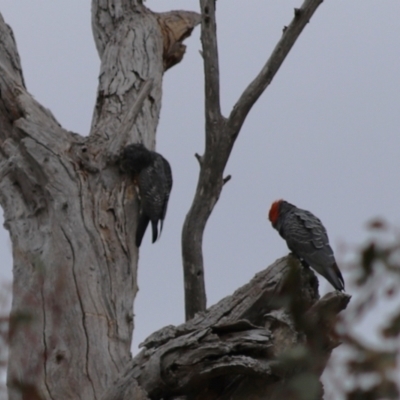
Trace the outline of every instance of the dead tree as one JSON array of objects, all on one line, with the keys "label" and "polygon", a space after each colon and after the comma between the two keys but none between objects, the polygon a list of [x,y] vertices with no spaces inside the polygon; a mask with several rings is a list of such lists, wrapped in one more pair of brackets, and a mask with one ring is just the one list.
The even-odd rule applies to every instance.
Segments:
[{"label": "dead tree", "polygon": [[[0,20],[0,199],[13,248],[13,298],[11,315],[8,384],[10,400],[31,398],[37,399],[164,398],[184,395],[195,398],[226,398],[231,393],[238,398],[244,394],[281,393],[288,388],[283,383],[296,375],[282,358],[282,350],[289,344],[302,344],[307,349],[319,349],[318,358],[305,370],[318,377],[330,352],[337,343],[332,337],[332,317],[347,305],[348,297],[340,293],[319,301],[313,275],[300,269],[295,261],[281,260],[230,297],[180,327],[169,327],[154,334],[145,343],[145,350],[132,361],[130,347],[134,325],[132,307],[137,290],[137,269],[138,251],[133,240],[136,228],[137,200],[133,184],[118,168],[118,154],[124,145],[138,141],[153,149],[161,102],[162,73],[182,60],[186,47],[181,43],[201,21],[206,80],[207,144],[204,156],[198,157],[201,167],[199,185],[183,231],[183,247],[186,287],[194,292],[192,297],[186,294],[187,317],[205,309],[201,239],[205,224],[226,180],[222,174],[234,142],[249,110],[271,80],[296,39],[322,0],[306,0],[295,16],[267,64],[242,95],[229,118],[222,117],[219,108],[218,65],[215,30],[215,1],[201,0],[201,14],[180,11],[158,14],[152,12],[138,0],[92,0],[92,21],[94,37],[101,64],[99,84],[91,129],[86,137],[64,130],[51,113],[37,102],[26,89],[16,44],[10,27]],[[296,271],[303,282],[295,291],[290,283],[291,271]],[[316,322],[322,319],[327,328],[318,330]]]},{"label": "dead tree", "polygon": [[334,329],[335,316],[346,307],[350,298],[347,294],[336,292],[328,294],[319,300],[317,279],[310,269],[304,269],[296,258],[289,256],[276,261],[273,265],[257,274],[251,281],[203,313],[198,313],[193,319],[178,327],[168,326],[154,333],[140,346],[144,348],[127,366],[121,376],[105,394],[102,400],[131,399],[162,399],[182,398],[194,400],[293,399],[322,399],[323,388],[319,380],[332,350],[340,344]]}]

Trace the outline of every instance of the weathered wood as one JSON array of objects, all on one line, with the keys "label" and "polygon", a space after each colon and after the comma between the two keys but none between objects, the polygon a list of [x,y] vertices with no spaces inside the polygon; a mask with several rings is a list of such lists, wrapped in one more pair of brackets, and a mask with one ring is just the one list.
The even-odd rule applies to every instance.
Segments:
[{"label": "weathered wood", "polygon": [[197,312],[206,310],[206,295],[204,281],[204,266],[202,250],[203,235],[207,221],[222,191],[223,186],[231,177],[224,178],[224,171],[234,144],[246,117],[254,104],[268,86],[306,25],[323,0],[305,0],[300,8],[295,10],[295,16],[289,26],[285,29],[281,39],[276,46],[270,57],[256,78],[249,85],[242,94],[234,106],[228,118],[224,117],[221,112],[220,100],[218,46],[217,48],[215,0],[200,0],[202,19],[201,31],[202,51],[204,62],[205,84],[205,137],[206,141],[205,152],[203,156],[196,155],[200,165],[200,170],[198,182],[192,205],[185,219],[182,235],[182,252],[185,286],[185,306],[186,320],[191,319]]},{"label": "weathered wood", "polygon": [[164,70],[167,70],[181,61],[186,51],[186,46],[181,42],[190,35],[192,31],[201,21],[201,15],[195,12],[183,11],[174,11],[156,14],[163,36],[163,50]]},{"label": "weathered wood", "polygon": [[[184,395],[197,399],[266,399],[282,390],[282,383],[299,373],[299,369],[293,368],[293,363],[286,362],[291,350],[296,350],[296,346],[303,346],[304,352],[313,351],[313,357],[326,361],[331,351],[338,343],[317,347],[309,341],[316,334],[321,337],[321,343],[325,344],[328,337],[332,340],[333,321],[337,313],[346,308],[350,296],[339,292],[331,293],[319,301],[318,283],[314,274],[310,269],[304,269],[296,259],[290,256],[281,259],[265,270],[257,274],[250,282],[203,313],[197,314],[194,319],[180,326],[168,326],[154,333],[140,345],[145,348],[133,361],[116,384],[107,391],[102,400],[118,399],[122,394],[121,387],[130,388],[129,382],[137,380],[142,388],[146,390],[151,399],[167,398]],[[308,371],[317,379],[322,371],[320,362],[317,369]],[[319,323],[321,319],[331,323],[321,327]]]},{"label": "weathered wood", "polygon": [[9,230],[13,248],[14,273],[8,382],[10,400],[36,397],[43,399],[98,399],[131,359],[130,349],[133,329],[133,304],[137,290],[137,266],[138,252],[134,242],[137,212],[136,195],[132,182],[120,172],[110,154],[116,155],[125,143],[141,142],[153,149],[161,102],[161,88],[163,72],[163,38],[157,17],[138,1],[130,0],[92,1],[94,37],[101,60],[99,87],[90,136],[83,137],[63,129],[49,111],[41,106],[25,89],[17,48],[10,28],[0,19],[0,201],[4,210],[5,227]]},{"label": "weathered wood", "polygon": [[[14,266],[13,299],[10,327],[10,352],[8,376],[9,399],[153,399],[184,396],[190,399],[243,399],[288,398],[299,379],[314,399],[322,397],[318,378],[332,349],[339,343],[332,331],[334,316],[347,305],[349,297],[342,293],[331,294],[319,300],[317,280],[311,270],[302,268],[296,259],[288,256],[256,275],[252,281],[205,312],[193,314],[205,308],[201,246],[204,227],[225,182],[222,175],[240,125],[251,106],[247,98],[239,100],[230,129],[220,112],[214,1],[201,0],[207,97],[206,128],[208,132],[205,157],[199,157],[201,174],[191,217],[199,220],[185,223],[184,235],[201,248],[190,262],[191,242],[184,249],[185,270],[195,281],[185,278],[187,295],[194,296],[194,302],[187,296],[187,316],[195,317],[179,327],[169,326],[151,335],[144,343],[142,352],[131,361],[130,349],[133,327],[132,305],[137,291],[137,249],[133,242],[137,215],[136,196],[133,184],[120,171],[115,162],[121,146],[133,142],[141,142],[153,149],[161,102],[161,84],[164,71],[182,58],[184,51],[182,41],[199,22],[198,14],[179,11],[156,15],[142,5],[142,0],[92,0],[92,26],[101,64],[98,94],[89,137],[83,137],[63,129],[49,111],[36,102],[26,90],[14,38],[9,27],[0,19],[0,199],[13,247]],[[304,18],[316,11],[306,8],[318,0],[305,0]],[[301,9],[294,18],[302,19]]]},{"label": "weathered wood", "polygon": [[117,0],[103,2],[99,0],[92,0],[92,23],[95,41],[102,62],[100,70],[98,90],[90,134],[107,140],[119,131],[125,116],[132,107],[143,84],[151,78],[153,82],[152,88],[136,118],[135,123],[130,126],[129,143],[140,142],[150,149],[155,149],[155,133],[161,106],[162,85],[162,78],[164,70],[162,57],[163,51],[163,38],[155,15],[137,1]]},{"label": "weathered wood", "polygon": [[150,93],[151,89],[153,85],[153,79],[148,79],[150,80],[145,81],[140,89],[135,102],[131,108],[126,114],[124,119],[121,124],[117,133],[111,137],[108,146],[108,157],[111,162],[117,160],[121,148],[126,145],[130,137],[130,133],[138,115],[142,108],[144,102]]}]

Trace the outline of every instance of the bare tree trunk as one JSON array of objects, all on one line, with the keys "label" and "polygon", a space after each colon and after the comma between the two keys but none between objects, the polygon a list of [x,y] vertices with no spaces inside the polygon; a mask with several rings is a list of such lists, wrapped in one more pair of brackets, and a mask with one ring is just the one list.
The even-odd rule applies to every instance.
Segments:
[{"label": "bare tree trunk", "polygon": [[[133,304],[137,290],[137,270],[138,252],[133,240],[136,228],[137,204],[133,183],[119,171],[116,159],[122,145],[140,141],[150,148],[155,147],[155,136],[161,104],[161,88],[164,69],[180,61],[184,52],[181,42],[199,21],[194,13],[179,12],[157,15],[151,12],[138,1],[116,0],[105,2],[93,0],[92,5],[94,38],[101,61],[99,86],[90,135],[83,137],[63,129],[49,111],[36,102],[25,88],[18,54],[11,30],[0,17],[0,138],[1,142],[0,167],[0,200],[5,214],[5,227],[9,230],[13,247],[14,273],[8,378],[9,400],[26,398],[57,399],[98,399],[124,368],[131,357],[130,349],[133,329]],[[179,33],[171,38],[163,37],[162,28],[169,24],[178,29]],[[167,38],[169,47],[165,52]]]}]

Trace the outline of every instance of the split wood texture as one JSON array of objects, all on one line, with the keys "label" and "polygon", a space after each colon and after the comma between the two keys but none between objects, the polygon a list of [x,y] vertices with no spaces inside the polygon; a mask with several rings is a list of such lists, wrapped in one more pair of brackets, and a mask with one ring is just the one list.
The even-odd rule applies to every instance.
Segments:
[{"label": "split wood texture", "polygon": [[[254,399],[322,399],[323,391],[319,379],[332,350],[340,344],[333,328],[338,313],[347,307],[350,297],[343,293],[333,291],[319,300],[317,279],[311,269],[304,269],[296,258],[289,256],[276,261],[273,265],[257,274],[250,282],[203,313],[196,314],[195,318],[178,327],[168,326],[154,333],[141,345],[144,349],[135,357],[121,377],[104,395],[103,400],[127,399],[138,383],[150,399],[172,398],[233,400]],[[299,388],[293,386],[299,379],[304,383]]]},{"label": "split wood texture", "polygon": [[[164,69],[183,58],[182,42],[199,22],[199,14],[182,11],[156,15],[136,0],[92,0],[92,21],[94,37],[101,63],[101,68],[96,103],[90,132],[85,137],[63,129],[49,110],[40,105],[26,89],[19,57],[12,31],[0,15],[0,200],[13,248],[13,294],[8,377],[9,399],[35,398],[48,399],[98,399],[131,358],[130,349],[134,325],[132,308],[137,291],[137,268],[138,252],[134,242],[137,219],[137,201],[133,183],[120,172],[115,160],[122,146],[134,142],[141,142],[153,150],[161,105],[161,88]],[[168,39],[163,36],[163,31],[168,32]]]}]

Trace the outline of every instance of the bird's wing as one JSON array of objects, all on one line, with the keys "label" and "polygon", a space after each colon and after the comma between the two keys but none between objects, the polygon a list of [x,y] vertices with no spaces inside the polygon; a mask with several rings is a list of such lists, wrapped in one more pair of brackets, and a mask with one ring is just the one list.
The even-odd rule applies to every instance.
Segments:
[{"label": "bird's wing", "polygon": [[137,247],[140,247],[143,238],[150,220],[149,219],[147,215],[142,212],[139,216],[138,224],[136,232],[136,236],[135,241]]},{"label": "bird's wing", "polygon": [[282,226],[282,231],[281,236],[284,237],[290,250],[327,279],[337,290],[344,290],[344,281],[340,271],[336,263],[333,251],[329,244],[328,236],[326,230],[319,219],[309,212],[301,209],[297,209],[289,213],[285,217],[285,222]]},{"label": "bird's wing", "polygon": [[160,175],[157,159],[150,167],[144,169],[139,176],[138,182],[139,186],[139,190],[141,195],[142,207],[146,214],[152,219],[160,219],[162,212],[164,196],[163,192],[164,180],[162,175]]},{"label": "bird's wing", "polygon": [[156,156],[152,164],[141,172],[139,176],[139,190],[141,194],[141,207],[144,214],[146,214],[152,223],[153,231],[153,241],[157,239],[158,235],[158,231],[157,227],[160,220],[161,221],[160,234],[162,227],[162,221],[165,216],[170,187],[172,186],[172,176],[169,169],[170,178],[166,178],[165,167],[166,162],[162,156],[155,152]]},{"label": "bird's wing", "polygon": [[285,222],[282,226],[280,232],[281,236],[285,239],[290,250],[291,250],[299,256],[304,258],[303,254],[313,254],[319,249],[329,246],[328,241],[328,237],[325,229],[317,218],[310,213],[296,212],[290,212],[285,217]]},{"label": "bird's wing", "polygon": [[163,168],[165,176],[165,182],[164,191],[165,195],[161,220],[161,226],[160,233],[161,233],[163,222],[164,219],[167,211],[168,203],[173,184],[172,171],[169,163],[163,156],[162,158]]},{"label": "bird's wing", "polygon": [[298,210],[294,213],[299,219],[304,227],[309,233],[310,240],[316,249],[322,248],[329,245],[329,239],[325,228],[319,218],[310,212],[305,210]]}]

